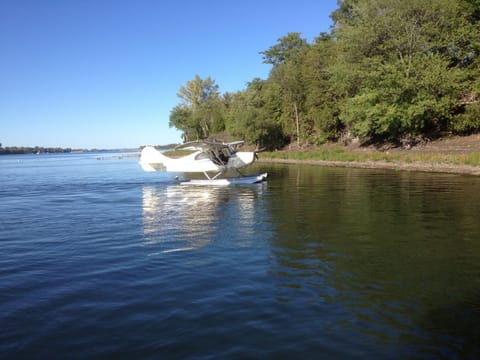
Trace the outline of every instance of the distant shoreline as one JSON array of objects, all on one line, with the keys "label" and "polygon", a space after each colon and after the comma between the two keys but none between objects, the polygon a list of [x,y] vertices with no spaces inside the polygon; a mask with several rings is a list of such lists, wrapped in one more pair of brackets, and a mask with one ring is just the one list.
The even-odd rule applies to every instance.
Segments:
[{"label": "distant shoreline", "polygon": [[83,150],[73,149],[75,150],[67,149],[45,149],[31,150],[31,148],[26,149],[8,148],[0,148],[0,156],[5,155],[34,155],[57,154],[77,154],[100,153],[128,152],[141,151],[137,148],[127,149],[97,149]]},{"label": "distant shoreline", "polygon": [[[2,147],[0,143],[0,155],[18,155],[41,154],[75,154],[86,153],[109,152],[128,152],[141,151],[144,146],[140,146],[132,148],[125,148],[103,149],[94,148],[92,149],[70,148],[53,147],[29,146],[12,146]],[[162,150],[169,149],[174,147],[179,144],[168,144],[166,145],[156,145],[155,147]]]}]

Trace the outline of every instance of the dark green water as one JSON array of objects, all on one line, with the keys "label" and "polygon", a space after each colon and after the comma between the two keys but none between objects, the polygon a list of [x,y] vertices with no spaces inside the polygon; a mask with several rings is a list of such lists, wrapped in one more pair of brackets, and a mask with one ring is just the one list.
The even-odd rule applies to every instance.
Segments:
[{"label": "dark green water", "polygon": [[276,195],[269,206],[277,237],[272,246],[280,288],[286,289],[278,298],[286,302],[302,299],[306,306],[322,303],[328,308],[332,303],[350,315],[330,318],[325,327],[335,332],[354,331],[393,351],[388,356],[428,358],[445,357],[473,358],[480,356],[480,181],[477,177],[403,172],[326,168],[307,166],[280,166],[273,172],[269,190]]},{"label": "dark green water", "polygon": [[170,174],[142,172],[137,159],[78,155],[0,156],[0,358],[98,358],[207,359],[228,358],[395,359],[480,358],[480,177],[387,171],[258,164],[251,171],[269,171],[268,182],[252,186],[204,187],[179,186]]}]

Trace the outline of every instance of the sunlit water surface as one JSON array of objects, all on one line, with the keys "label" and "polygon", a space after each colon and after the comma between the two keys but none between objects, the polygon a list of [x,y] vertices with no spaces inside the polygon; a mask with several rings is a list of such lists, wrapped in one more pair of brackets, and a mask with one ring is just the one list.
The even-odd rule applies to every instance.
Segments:
[{"label": "sunlit water surface", "polygon": [[467,176],[260,164],[250,170],[270,172],[268,182],[257,185],[212,188],[179,186],[169,173],[142,173],[136,157],[119,157],[108,154],[79,154],[67,155],[0,156],[0,358],[293,358],[387,358],[391,359],[478,358],[480,354],[480,178]]}]

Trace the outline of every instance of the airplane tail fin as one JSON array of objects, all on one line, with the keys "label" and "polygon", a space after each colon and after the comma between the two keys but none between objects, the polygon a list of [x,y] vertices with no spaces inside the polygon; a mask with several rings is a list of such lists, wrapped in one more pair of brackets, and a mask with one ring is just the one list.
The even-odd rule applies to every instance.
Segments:
[{"label": "airplane tail fin", "polygon": [[140,159],[140,163],[144,171],[152,172],[153,171],[162,171],[166,170],[166,164],[169,159],[160,152],[151,146],[146,146],[141,153]]}]

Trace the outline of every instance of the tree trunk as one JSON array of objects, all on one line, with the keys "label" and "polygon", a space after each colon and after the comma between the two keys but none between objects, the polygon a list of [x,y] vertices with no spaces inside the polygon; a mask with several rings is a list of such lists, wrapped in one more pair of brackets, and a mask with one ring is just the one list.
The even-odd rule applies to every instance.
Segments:
[{"label": "tree trunk", "polygon": [[300,137],[299,120],[298,111],[296,101],[293,105],[294,107],[295,118],[296,124],[297,140],[297,144],[299,147],[300,143]]}]

